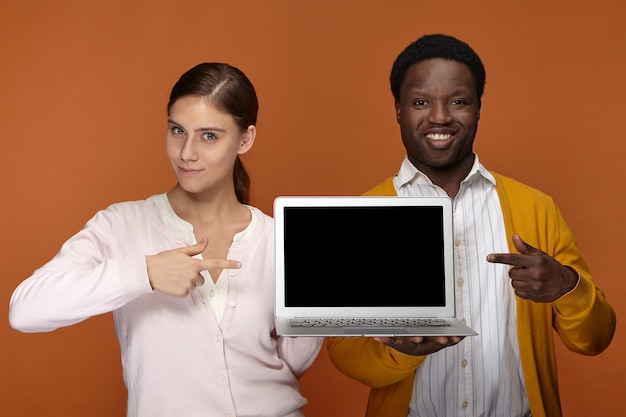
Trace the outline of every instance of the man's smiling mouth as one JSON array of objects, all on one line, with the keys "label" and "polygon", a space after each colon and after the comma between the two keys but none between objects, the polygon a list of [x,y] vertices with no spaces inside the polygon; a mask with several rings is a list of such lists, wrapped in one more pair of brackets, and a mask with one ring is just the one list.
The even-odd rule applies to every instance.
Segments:
[{"label": "man's smiling mouth", "polygon": [[426,137],[431,140],[445,140],[449,139],[452,135],[451,134],[435,133],[430,133],[432,134],[427,134]]}]

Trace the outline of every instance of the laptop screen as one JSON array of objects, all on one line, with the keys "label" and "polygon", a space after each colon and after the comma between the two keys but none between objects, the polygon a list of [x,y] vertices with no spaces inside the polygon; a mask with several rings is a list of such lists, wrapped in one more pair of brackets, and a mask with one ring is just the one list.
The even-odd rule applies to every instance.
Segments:
[{"label": "laptop screen", "polygon": [[[283,223],[276,228],[283,236],[276,238],[282,241],[276,248],[283,252],[284,259],[278,268],[283,277],[285,307],[430,307],[445,306],[446,296],[445,277],[446,273],[444,235],[444,208],[440,205],[378,205],[376,198],[362,200],[359,196],[346,199],[329,197],[327,204],[317,199],[315,203],[280,206],[281,213],[275,213],[276,220]],[[404,199],[395,196],[393,200]]]}]

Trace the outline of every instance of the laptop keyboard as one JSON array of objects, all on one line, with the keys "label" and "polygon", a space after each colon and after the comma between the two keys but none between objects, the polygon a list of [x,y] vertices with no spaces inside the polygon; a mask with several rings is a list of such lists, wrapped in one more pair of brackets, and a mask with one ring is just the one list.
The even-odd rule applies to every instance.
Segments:
[{"label": "laptop keyboard", "polygon": [[451,327],[452,325],[444,319],[403,319],[390,319],[368,318],[344,319],[323,318],[323,319],[318,318],[314,319],[295,318],[290,320],[291,327],[349,327],[356,326],[389,327]]}]

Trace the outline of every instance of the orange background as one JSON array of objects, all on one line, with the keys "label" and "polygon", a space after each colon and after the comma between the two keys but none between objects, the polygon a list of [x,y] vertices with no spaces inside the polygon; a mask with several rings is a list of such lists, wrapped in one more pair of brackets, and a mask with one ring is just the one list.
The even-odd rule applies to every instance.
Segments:
[{"label": "orange background", "polygon": [[[626,97],[626,37],[621,30],[626,8],[621,0],[568,1],[556,5],[546,1],[385,1],[327,0],[305,1],[124,0],[5,0],[0,7],[0,112],[2,217],[0,294],[6,307],[14,287],[57,252],[62,242],[76,232],[97,211],[114,202],[141,198],[168,190],[175,181],[164,155],[165,108],[170,88],[182,72],[202,61],[224,61],[242,68],[257,86],[260,103],[257,144],[244,160],[253,178],[253,203],[271,215],[273,197],[282,194],[359,194],[398,170],[403,153],[387,78],[394,58],[410,42],[425,33],[441,32],[458,36],[474,47],[487,67],[487,80],[476,150],[487,167],[535,186],[553,195],[563,211],[598,282],[621,317],[625,309],[622,241],[626,235],[624,102]],[[0,410],[4,417],[124,416],[126,395],[111,313],[93,318],[72,327],[45,334],[22,334],[10,329],[4,312],[0,325]],[[586,357],[565,351],[557,341],[562,402],[566,416],[622,416],[626,366],[623,356],[626,340],[619,326],[613,343],[600,357]],[[362,417],[368,390],[333,369],[324,350],[300,384],[310,403],[306,408],[307,417]]]}]

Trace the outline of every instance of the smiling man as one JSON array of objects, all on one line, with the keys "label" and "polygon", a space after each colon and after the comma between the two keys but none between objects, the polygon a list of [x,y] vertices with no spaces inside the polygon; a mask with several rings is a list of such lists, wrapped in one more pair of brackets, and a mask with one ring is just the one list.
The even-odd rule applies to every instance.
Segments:
[{"label": "smiling man", "polygon": [[327,345],[331,360],[345,374],[371,387],[367,410],[367,417],[479,416],[498,417],[558,417],[562,415],[558,389],[553,333],[557,332],[566,347],[575,352],[587,355],[597,355],[609,346],[615,330],[615,312],[593,280],[572,233],[552,198],[538,190],[486,169],[472,148],[477,131],[486,76],[482,61],[469,45],[451,36],[435,34],[419,38],[398,55],[392,67],[390,79],[397,119],[406,154],[398,173],[368,191],[366,195],[429,196],[449,196],[454,203],[456,310],[458,316],[480,334],[471,338],[446,337],[328,338]]}]

